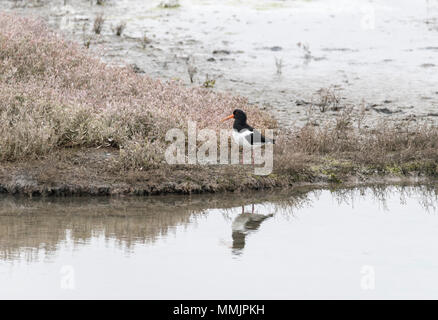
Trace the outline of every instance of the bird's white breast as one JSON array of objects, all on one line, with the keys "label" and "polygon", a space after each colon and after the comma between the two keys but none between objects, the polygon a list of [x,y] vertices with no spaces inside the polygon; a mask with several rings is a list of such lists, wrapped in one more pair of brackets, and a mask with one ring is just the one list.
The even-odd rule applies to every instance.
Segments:
[{"label": "bird's white breast", "polygon": [[247,139],[248,136],[252,134],[252,132],[248,130],[243,130],[239,132],[237,130],[233,130],[233,138],[235,142],[241,146],[251,146],[250,142]]}]

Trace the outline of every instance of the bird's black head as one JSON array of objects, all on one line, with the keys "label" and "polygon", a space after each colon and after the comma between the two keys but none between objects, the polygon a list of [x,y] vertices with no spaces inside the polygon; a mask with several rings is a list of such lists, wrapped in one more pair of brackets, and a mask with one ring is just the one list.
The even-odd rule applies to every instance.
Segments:
[{"label": "bird's black head", "polygon": [[239,109],[235,109],[233,112],[233,114],[235,121],[240,122],[238,123],[244,124],[246,123],[247,117],[244,111],[243,111]]},{"label": "bird's black head", "polygon": [[250,128],[247,124],[246,122],[247,118],[246,113],[239,109],[235,109],[233,112],[233,114],[221,120],[224,121],[235,118],[234,119],[233,129],[240,131],[241,130],[246,128]]},{"label": "bird's black head", "polygon": [[235,120],[233,125],[233,129],[239,131],[239,132],[244,129],[248,129],[250,128],[246,122],[247,121],[247,117],[245,113],[245,112],[239,109],[235,109],[233,112],[233,115],[232,115]]},{"label": "bird's black head", "polygon": [[234,119],[238,120],[240,122],[245,123],[246,121],[246,113],[239,109],[237,109],[233,111]]}]

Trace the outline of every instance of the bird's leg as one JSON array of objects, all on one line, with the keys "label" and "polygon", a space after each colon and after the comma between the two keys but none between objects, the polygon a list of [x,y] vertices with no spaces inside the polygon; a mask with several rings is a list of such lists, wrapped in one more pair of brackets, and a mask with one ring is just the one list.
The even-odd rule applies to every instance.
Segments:
[{"label": "bird's leg", "polygon": [[242,215],[244,212],[244,206],[242,204]]},{"label": "bird's leg", "polygon": [[252,214],[254,214],[254,204],[252,204]]}]

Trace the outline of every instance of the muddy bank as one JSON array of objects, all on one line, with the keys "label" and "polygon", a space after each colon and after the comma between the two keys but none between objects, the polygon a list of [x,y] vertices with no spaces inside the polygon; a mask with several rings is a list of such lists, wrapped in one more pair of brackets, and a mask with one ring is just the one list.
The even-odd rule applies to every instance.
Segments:
[{"label": "muddy bank", "polygon": [[366,166],[353,165],[327,159],[316,163],[309,163],[307,167],[300,170],[288,172],[275,171],[267,176],[254,175],[252,165],[178,166],[168,166],[158,169],[142,171],[126,171],[118,172],[111,169],[109,159],[117,154],[112,150],[82,150],[72,151],[60,151],[49,157],[38,160],[3,164],[0,170],[0,193],[16,195],[39,196],[89,196],[152,195],[245,192],[259,190],[287,191],[328,187],[333,188],[363,186],[375,184],[422,184],[436,181],[438,177],[438,168],[436,163],[429,162],[396,166],[389,166],[379,169]]}]

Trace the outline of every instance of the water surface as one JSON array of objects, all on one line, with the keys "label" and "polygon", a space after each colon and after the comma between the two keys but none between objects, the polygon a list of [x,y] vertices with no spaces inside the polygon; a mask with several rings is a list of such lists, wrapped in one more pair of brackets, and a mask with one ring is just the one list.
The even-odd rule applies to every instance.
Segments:
[{"label": "water surface", "polygon": [[436,187],[425,187],[408,187],[372,188],[330,191],[326,190],[295,194],[270,194],[181,197],[170,197],[114,199],[109,198],[47,199],[0,198],[0,298],[90,298],[215,299],[336,298],[438,298],[438,224]]}]

